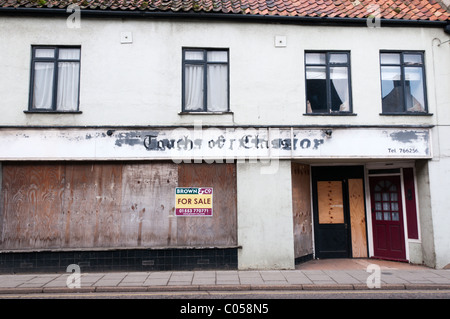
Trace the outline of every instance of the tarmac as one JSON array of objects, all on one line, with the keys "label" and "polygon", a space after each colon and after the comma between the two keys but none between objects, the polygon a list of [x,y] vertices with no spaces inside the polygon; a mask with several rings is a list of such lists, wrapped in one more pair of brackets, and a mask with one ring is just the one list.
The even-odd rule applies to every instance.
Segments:
[{"label": "tarmac", "polygon": [[72,273],[0,274],[0,295],[56,293],[61,294],[66,293],[131,292],[210,291],[299,290],[365,290],[369,289],[418,290],[430,289],[439,290],[450,290],[450,269],[435,269],[411,264],[370,259],[330,259],[326,260],[314,260],[296,265],[296,269],[286,270],[210,270],[176,271],[122,272],[82,273],[76,274]]}]

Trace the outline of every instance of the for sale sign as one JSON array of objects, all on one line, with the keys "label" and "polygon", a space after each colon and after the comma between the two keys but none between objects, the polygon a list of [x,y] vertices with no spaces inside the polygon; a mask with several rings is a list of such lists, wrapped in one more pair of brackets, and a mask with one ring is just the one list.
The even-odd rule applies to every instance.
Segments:
[{"label": "for sale sign", "polygon": [[175,212],[176,216],[213,216],[213,187],[177,187],[175,193]]}]

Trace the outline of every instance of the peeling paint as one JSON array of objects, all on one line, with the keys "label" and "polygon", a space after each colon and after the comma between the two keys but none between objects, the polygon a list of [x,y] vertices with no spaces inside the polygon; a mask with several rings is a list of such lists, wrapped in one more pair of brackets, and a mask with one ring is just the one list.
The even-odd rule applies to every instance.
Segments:
[{"label": "peeling paint", "polygon": [[390,136],[391,137],[393,141],[401,142],[402,143],[412,143],[420,139],[420,137],[424,135],[423,134],[419,132],[411,130],[406,130],[408,131],[400,131],[391,133]]},{"label": "peeling paint", "polygon": [[157,132],[123,132],[117,134],[116,137],[115,145],[120,147],[123,145],[135,146],[136,145],[142,145],[144,137],[149,134],[153,134],[158,135]]},{"label": "peeling paint", "polygon": [[39,130],[30,129],[25,131],[5,130],[0,135],[0,159],[93,159],[145,159],[214,158],[218,159],[239,158],[370,158],[383,158],[432,158],[430,145],[431,135],[430,129],[363,129],[333,129],[333,137],[324,137],[322,129],[278,129],[227,128],[219,129],[190,130],[186,129],[134,130],[85,130],[81,129],[59,130]]}]

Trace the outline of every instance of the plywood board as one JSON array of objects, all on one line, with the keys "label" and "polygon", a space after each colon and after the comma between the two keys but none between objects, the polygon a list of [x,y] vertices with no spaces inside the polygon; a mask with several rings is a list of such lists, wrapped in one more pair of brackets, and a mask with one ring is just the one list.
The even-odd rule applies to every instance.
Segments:
[{"label": "plywood board", "polygon": [[47,165],[43,164],[30,166],[20,164],[13,166],[3,164],[3,176],[2,195],[3,199],[2,216],[2,225],[0,241],[1,246],[6,246],[12,249],[22,248],[45,247],[59,247],[61,244],[61,221],[62,195],[64,187],[63,182],[63,171],[61,166]]},{"label": "plywood board", "polygon": [[[235,164],[183,164],[177,165],[171,162],[117,163],[99,162],[76,162],[78,163],[24,164],[10,163],[3,165],[1,196],[2,200],[0,228],[0,249],[7,250],[75,248],[79,249],[100,248],[130,247],[229,246],[237,245],[236,178]],[[193,186],[208,186],[214,188],[214,217],[190,217],[180,218],[174,216],[175,202],[175,188],[179,185],[184,187]]]},{"label": "plywood board", "polygon": [[313,253],[312,226],[311,200],[310,181],[310,167],[307,165],[296,163],[291,163],[292,194],[294,231],[294,248],[295,258],[297,258],[308,255]]},{"label": "plywood board", "polygon": [[367,256],[366,222],[365,216],[364,193],[363,183],[363,179],[348,179],[349,197],[350,216],[351,226],[352,248],[353,258],[366,258]]},{"label": "plywood board", "polygon": [[176,234],[175,230],[176,224],[174,213],[175,196],[174,191],[177,185],[178,179],[178,169],[176,165],[172,163],[142,163],[138,164],[128,164],[123,166],[123,186],[121,216],[121,224],[122,244],[126,246],[137,247],[160,247],[177,245]]},{"label": "plywood board", "polygon": [[120,222],[119,218],[120,214],[121,190],[122,183],[121,178],[121,165],[111,164],[90,163],[83,164],[66,164],[66,186],[64,196],[64,202],[63,215],[65,216],[64,239],[66,247],[112,247],[117,246],[120,242]]},{"label": "plywood board", "polygon": [[318,200],[319,222],[321,224],[340,224],[344,223],[343,197],[342,194],[342,181],[318,181],[317,184]]}]

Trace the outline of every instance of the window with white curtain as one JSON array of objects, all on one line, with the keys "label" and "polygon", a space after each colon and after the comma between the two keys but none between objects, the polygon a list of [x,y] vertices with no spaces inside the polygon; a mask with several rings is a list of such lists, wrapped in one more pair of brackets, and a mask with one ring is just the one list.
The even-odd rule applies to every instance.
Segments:
[{"label": "window with white curtain", "polygon": [[183,49],[183,112],[227,112],[229,109],[229,103],[228,99],[229,91],[228,65],[229,61],[229,54],[228,50],[220,49]]},{"label": "window with white curtain", "polygon": [[411,113],[427,113],[426,98],[425,90],[423,52],[389,52],[385,51],[380,53],[381,74],[382,102],[382,114]]},{"label": "window with white curtain", "polygon": [[350,88],[350,61],[348,52],[306,52],[305,57],[306,87],[306,98],[307,114],[326,114],[351,113],[352,111]]},{"label": "window with white curtain", "polygon": [[80,69],[81,47],[59,47],[35,46],[32,48],[31,89],[29,111],[43,111],[50,112],[54,111],[67,112],[71,112],[78,111],[79,99]]}]

